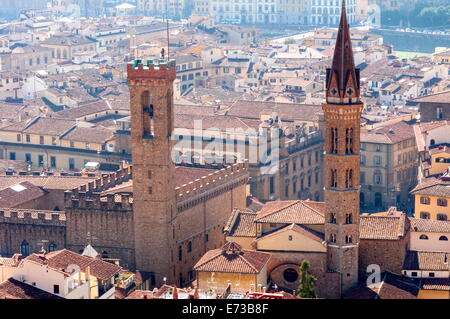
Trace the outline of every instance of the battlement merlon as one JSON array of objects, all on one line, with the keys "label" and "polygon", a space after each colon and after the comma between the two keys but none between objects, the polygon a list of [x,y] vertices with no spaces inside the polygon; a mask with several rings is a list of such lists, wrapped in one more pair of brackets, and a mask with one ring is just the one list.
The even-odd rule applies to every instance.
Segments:
[{"label": "battlement merlon", "polygon": [[173,59],[169,60],[165,59],[161,59],[157,60],[148,60],[144,62],[141,60],[136,60],[132,62],[128,63],[127,68],[128,81],[131,83],[139,81],[156,80],[174,81],[176,77],[176,61]]},{"label": "battlement merlon", "polygon": [[64,211],[35,210],[23,209],[0,208],[0,223],[32,224],[47,225],[61,226],[65,226],[66,220],[66,216]]},{"label": "battlement merlon", "polygon": [[215,188],[215,187],[227,184],[229,182],[235,182],[239,179],[247,180],[249,175],[248,168],[248,161],[244,161],[243,163],[236,163],[230,166],[221,169],[195,180],[183,185],[176,187],[176,198],[177,202],[183,201],[193,196],[201,194]]}]

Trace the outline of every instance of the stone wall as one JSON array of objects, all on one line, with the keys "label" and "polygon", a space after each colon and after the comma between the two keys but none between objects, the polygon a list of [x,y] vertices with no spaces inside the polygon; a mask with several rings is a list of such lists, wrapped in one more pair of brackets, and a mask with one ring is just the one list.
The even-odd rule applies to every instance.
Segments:
[{"label": "stone wall", "polygon": [[[420,122],[422,123],[435,121],[440,120],[450,120],[450,103],[437,103],[421,102],[420,105]],[[436,115],[437,115],[437,107],[441,107],[443,112],[442,113],[442,119],[437,119]]]},{"label": "stone wall", "polygon": [[404,260],[409,243],[409,239],[410,233],[398,240],[372,240],[364,239],[360,241],[359,252],[359,272],[360,278],[364,278],[365,276],[368,265],[375,264],[379,265],[382,271],[389,271],[394,273],[401,274],[401,272]]},{"label": "stone wall", "polygon": [[[21,253],[21,244],[26,242],[29,246],[29,253],[33,253],[39,251],[43,247],[48,251],[50,244],[56,245],[55,249],[61,249],[65,247],[66,243],[65,228],[66,224],[64,212],[27,210],[17,209],[2,209],[0,212],[0,256],[11,256],[16,253]],[[42,245],[42,240],[45,243]]]}]

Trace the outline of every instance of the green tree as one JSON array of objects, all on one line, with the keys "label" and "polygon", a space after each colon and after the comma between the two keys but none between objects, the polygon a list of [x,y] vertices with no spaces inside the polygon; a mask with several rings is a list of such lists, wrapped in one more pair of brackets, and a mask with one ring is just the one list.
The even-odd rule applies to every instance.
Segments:
[{"label": "green tree", "polygon": [[297,293],[297,296],[303,298],[314,298],[316,297],[315,290],[315,283],[317,279],[312,275],[309,272],[310,262],[306,259],[305,258],[299,268],[300,272],[300,282]]}]

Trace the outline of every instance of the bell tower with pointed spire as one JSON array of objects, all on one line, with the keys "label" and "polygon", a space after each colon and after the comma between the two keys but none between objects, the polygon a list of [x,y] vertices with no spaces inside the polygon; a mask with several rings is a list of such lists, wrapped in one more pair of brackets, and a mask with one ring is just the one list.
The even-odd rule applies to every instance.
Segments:
[{"label": "bell tower with pointed spire", "polygon": [[322,105],[326,126],[325,177],[325,201],[326,205],[325,220],[325,235],[327,243],[327,262],[328,270],[339,273],[340,277],[340,294],[358,282],[359,213],[360,171],[360,119],[363,105],[360,99],[360,90],[359,69],[355,68],[348,23],[346,13],[345,0],[343,0],[341,16],[332,63],[332,67],[327,69],[326,76],[326,102]]}]

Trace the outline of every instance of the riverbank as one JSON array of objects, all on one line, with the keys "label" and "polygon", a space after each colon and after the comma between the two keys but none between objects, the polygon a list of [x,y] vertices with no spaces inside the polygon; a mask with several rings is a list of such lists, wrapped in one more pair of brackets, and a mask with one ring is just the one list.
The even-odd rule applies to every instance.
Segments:
[{"label": "riverbank", "polygon": [[402,51],[397,51],[397,49],[395,52],[396,56],[402,59],[404,58],[407,59],[413,58],[415,57],[426,56],[428,57],[432,55],[431,53],[421,52]]}]

